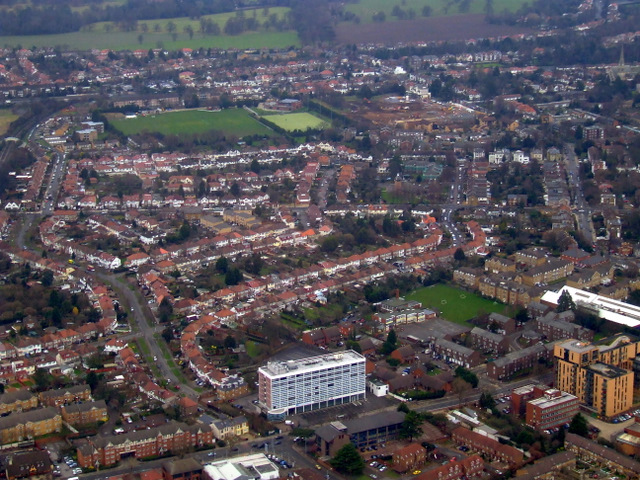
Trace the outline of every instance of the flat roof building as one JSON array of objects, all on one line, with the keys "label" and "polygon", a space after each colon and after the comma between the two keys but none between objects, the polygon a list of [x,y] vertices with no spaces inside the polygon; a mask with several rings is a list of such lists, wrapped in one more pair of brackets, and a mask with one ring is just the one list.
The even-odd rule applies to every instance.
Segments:
[{"label": "flat roof building", "polygon": [[626,411],[633,405],[634,372],[629,368],[637,354],[638,342],[628,336],[615,336],[610,339],[603,340],[597,344],[587,343],[572,339],[554,345],[554,354],[556,361],[556,387],[561,390],[577,396],[584,405],[595,413],[607,419]]},{"label": "flat roof building", "polygon": [[579,402],[578,397],[556,389],[549,389],[544,392],[543,396],[529,401],[526,405],[526,424],[537,430],[544,430],[560,426],[569,423],[579,410]]},{"label": "flat roof building", "polygon": [[364,399],[366,395],[365,357],[352,350],[341,352],[314,356],[293,360],[269,362],[258,370],[259,401],[270,411],[283,411],[290,414],[300,413]]}]

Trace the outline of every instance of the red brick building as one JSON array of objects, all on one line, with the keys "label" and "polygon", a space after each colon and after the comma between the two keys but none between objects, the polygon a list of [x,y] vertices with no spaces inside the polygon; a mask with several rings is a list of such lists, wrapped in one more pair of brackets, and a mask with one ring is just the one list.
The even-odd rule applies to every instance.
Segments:
[{"label": "red brick building", "polygon": [[426,449],[417,443],[413,443],[396,451],[393,455],[393,468],[396,472],[403,473],[412,470],[414,470],[418,467],[422,466],[425,462],[427,453]]},{"label": "red brick building", "polygon": [[523,452],[513,447],[502,444],[498,441],[491,438],[472,431],[464,427],[459,427],[452,431],[451,439],[458,445],[465,445],[473,451],[480,453],[493,460],[507,464],[512,468],[522,466],[524,457]]},{"label": "red brick building", "polygon": [[570,423],[572,418],[578,413],[580,404],[579,399],[575,396],[565,392],[555,389],[547,389],[543,392],[537,387],[533,389],[537,397],[526,403],[526,424],[537,430],[543,430],[561,426],[565,424]]},{"label": "red brick building", "polygon": [[450,462],[431,470],[422,473],[414,478],[414,480],[456,480],[471,479],[481,475],[484,469],[484,462],[479,455],[473,455],[462,460]]},{"label": "red brick building", "polygon": [[210,427],[202,424],[190,426],[179,422],[171,422],[161,426],[146,430],[141,430],[124,435],[103,436],[99,435],[88,440],[77,448],[78,464],[83,468],[112,465],[120,461],[122,456],[129,455],[140,458],[162,455],[168,452],[178,453],[187,451],[194,448],[212,445],[214,441],[213,433]]}]

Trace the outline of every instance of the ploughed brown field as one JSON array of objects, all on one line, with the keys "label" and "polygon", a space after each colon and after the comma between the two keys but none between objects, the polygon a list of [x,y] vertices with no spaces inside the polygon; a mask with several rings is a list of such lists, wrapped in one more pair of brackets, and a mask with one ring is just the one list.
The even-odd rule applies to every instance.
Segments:
[{"label": "ploughed brown field", "polygon": [[521,33],[530,33],[534,30],[523,26],[497,25],[485,23],[485,14],[462,14],[462,15],[421,18],[413,20],[391,21],[380,23],[361,24],[345,23],[336,27],[337,40],[342,43],[368,43],[379,44],[442,41],[448,41],[505,36]]}]

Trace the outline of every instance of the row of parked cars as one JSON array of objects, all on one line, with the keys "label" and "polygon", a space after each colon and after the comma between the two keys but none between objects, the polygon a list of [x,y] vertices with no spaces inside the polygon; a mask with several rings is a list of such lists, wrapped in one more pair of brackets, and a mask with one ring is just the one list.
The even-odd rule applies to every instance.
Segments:
[{"label": "row of parked cars", "polygon": [[618,423],[626,421],[631,419],[634,415],[638,415],[640,414],[640,410],[639,410],[634,411],[632,415],[631,413],[622,414],[618,416],[613,419],[613,423]]},{"label": "row of parked cars", "polygon": [[287,469],[292,468],[292,465],[290,464],[286,461],[281,459],[275,455],[270,454],[266,456],[273,462],[277,464],[282,468]]}]

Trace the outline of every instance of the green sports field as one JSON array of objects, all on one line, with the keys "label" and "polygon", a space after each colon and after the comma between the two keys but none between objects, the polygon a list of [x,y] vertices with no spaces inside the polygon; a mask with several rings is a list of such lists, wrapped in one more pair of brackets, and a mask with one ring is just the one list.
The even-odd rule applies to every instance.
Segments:
[{"label": "green sports field", "polygon": [[264,118],[287,131],[291,132],[296,130],[305,131],[308,129],[320,129],[325,127],[329,124],[313,114],[304,112],[296,113],[273,115],[266,115]]},{"label": "green sports field", "polygon": [[[458,5],[463,3],[463,1],[425,0],[360,0],[356,3],[348,3],[345,7],[345,9],[357,15],[363,23],[368,23],[373,21],[372,16],[378,12],[384,12],[386,15],[386,21],[398,19],[390,14],[396,5],[407,13],[411,8],[415,13],[415,18],[421,18],[423,7],[428,6],[431,8],[431,17],[447,15],[454,15],[462,13],[486,13],[487,0],[470,0],[468,10],[461,12]],[[512,12],[517,10],[528,0],[492,0],[493,13],[501,13],[505,10]]]},{"label": "green sports field", "polygon": [[195,110],[161,113],[153,115],[141,116],[130,119],[123,118],[119,119],[111,119],[110,123],[117,129],[126,135],[132,135],[144,132],[156,132],[166,135],[174,134],[178,135],[185,134],[201,133],[211,130],[216,130],[241,137],[248,135],[270,135],[272,132],[253,118],[243,109],[230,109],[217,112]]},{"label": "green sports field", "polygon": [[407,299],[419,301],[427,308],[440,310],[442,318],[460,324],[465,324],[480,313],[491,313],[493,312],[502,313],[506,310],[507,306],[465,291],[463,290],[440,284],[419,289],[406,296]]}]

